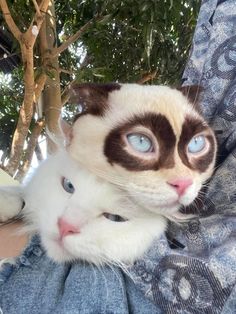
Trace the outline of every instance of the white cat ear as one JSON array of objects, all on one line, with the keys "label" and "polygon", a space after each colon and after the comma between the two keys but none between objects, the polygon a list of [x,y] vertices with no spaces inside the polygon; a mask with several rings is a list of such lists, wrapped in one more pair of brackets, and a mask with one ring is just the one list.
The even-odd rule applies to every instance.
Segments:
[{"label": "white cat ear", "polygon": [[64,145],[67,146],[71,143],[72,137],[72,127],[69,123],[62,119],[62,116],[59,121],[59,126],[63,136],[64,140]]}]

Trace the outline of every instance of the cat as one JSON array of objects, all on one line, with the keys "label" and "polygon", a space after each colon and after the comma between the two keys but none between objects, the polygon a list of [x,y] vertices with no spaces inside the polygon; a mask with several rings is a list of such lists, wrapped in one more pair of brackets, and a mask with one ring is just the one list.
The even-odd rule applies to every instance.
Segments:
[{"label": "cat", "polygon": [[28,229],[39,233],[48,255],[57,262],[65,262],[80,259],[99,265],[106,263],[120,265],[130,263],[143,256],[153,242],[166,230],[167,218],[174,219],[181,206],[187,206],[195,200],[202,186],[213,172],[216,153],[216,140],[213,132],[194,106],[195,95],[191,91],[192,104],[184,94],[188,89],[180,91],[162,86],[143,86],[132,84],[83,84],[74,86],[72,99],[80,111],[71,126],[61,123],[65,138],[66,151],[61,151],[44,162],[23,189],[23,198],[25,202],[24,214],[28,223]]},{"label": "cat", "polygon": [[162,216],[145,210],[141,207],[133,204],[122,192],[119,188],[97,177],[77,164],[66,151],[61,150],[43,162],[25,185],[22,192],[25,205],[23,213],[25,217],[26,231],[39,234],[43,245],[49,257],[60,263],[77,260],[83,260],[97,265],[112,264],[117,265],[130,264],[142,256],[149,247],[154,239],[159,237],[165,230],[167,222]]},{"label": "cat", "polygon": [[173,218],[181,207],[185,207],[193,203],[205,183],[212,175],[214,168],[217,148],[216,139],[214,133],[202,116],[198,104],[199,86],[189,86],[176,89],[165,86],[109,83],[105,84],[84,83],[74,85],[72,89],[70,103],[74,104],[78,111],[72,125],[61,124],[66,136],[66,144],[69,154],[84,167],[98,176],[120,188],[133,202],[136,206],[140,206],[147,210]]}]

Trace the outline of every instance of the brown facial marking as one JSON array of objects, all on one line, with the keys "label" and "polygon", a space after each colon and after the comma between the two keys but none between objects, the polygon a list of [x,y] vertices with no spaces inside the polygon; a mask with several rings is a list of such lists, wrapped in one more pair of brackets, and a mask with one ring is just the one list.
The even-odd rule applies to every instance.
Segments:
[{"label": "brown facial marking", "polygon": [[75,116],[74,121],[76,121],[80,116],[88,113],[92,115],[103,116],[108,106],[108,102],[107,101],[109,93],[115,90],[119,90],[121,87],[121,85],[117,83],[102,84],[90,83],[85,83],[83,84],[74,84],[71,90],[69,102],[74,104],[78,106],[79,105],[83,107],[83,111]]},{"label": "brown facial marking", "polygon": [[193,137],[201,132],[206,131],[210,128],[200,120],[192,117],[186,117],[185,121],[182,127],[182,130],[178,145],[178,152],[181,159],[184,164],[191,169],[196,170],[200,172],[204,172],[209,166],[213,160],[215,152],[215,143],[213,135],[209,133],[206,137],[210,144],[210,147],[207,153],[201,157],[195,159],[194,163],[190,163],[190,162],[187,156],[187,146],[190,141]]},{"label": "brown facial marking", "polygon": [[199,85],[195,85],[191,86],[183,86],[176,89],[179,90],[189,101],[192,104],[196,111],[197,111],[200,113],[201,113],[201,109],[199,105],[199,100],[202,90],[203,92],[203,87]]},{"label": "brown facial marking", "polygon": [[[176,138],[172,128],[169,122],[166,117],[160,114],[147,113],[142,116],[135,116],[127,122],[117,127],[111,131],[108,135],[105,140],[104,149],[104,153],[110,163],[113,164],[115,163],[120,165],[126,169],[132,171],[157,170],[161,168],[172,168],[174,165],[174,149],[176,142]],[[130,130],[132,133],[132,128],[138,126],[142,126],[147,128],[152,131],[153,134],[157,139],[159,146],[159,158],[152,160],[144,160],[138,157],[134,156],[130,154],[124,149],[125,145],[124,141],[121,137],[125,134]]]}]

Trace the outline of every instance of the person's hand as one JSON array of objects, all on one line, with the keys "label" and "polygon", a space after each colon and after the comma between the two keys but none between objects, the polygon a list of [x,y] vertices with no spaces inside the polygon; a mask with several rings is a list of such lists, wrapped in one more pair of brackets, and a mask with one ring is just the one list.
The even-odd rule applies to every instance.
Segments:
[{"label": "person's hand", "polygon": [[16,222],[0,226],[0,259],[14,257],[20,254],[27,242],[27,235],[19,232],[20,227],[22,226],[22,222],[17,221],[19,222]]}]

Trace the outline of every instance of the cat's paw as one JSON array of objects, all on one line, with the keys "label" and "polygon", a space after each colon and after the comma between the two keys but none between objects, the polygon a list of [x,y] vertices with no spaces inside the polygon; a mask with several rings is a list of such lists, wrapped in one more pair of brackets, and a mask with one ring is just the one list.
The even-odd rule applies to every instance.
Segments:
[{"label": "cat's paw", "polygon": [[21,192],[20,188],[11,186],[7,187],[0,187],[0,222],[4,222],[10,219],[18,214],[22,209],[23,204],[23,200],[21,196]]}]

